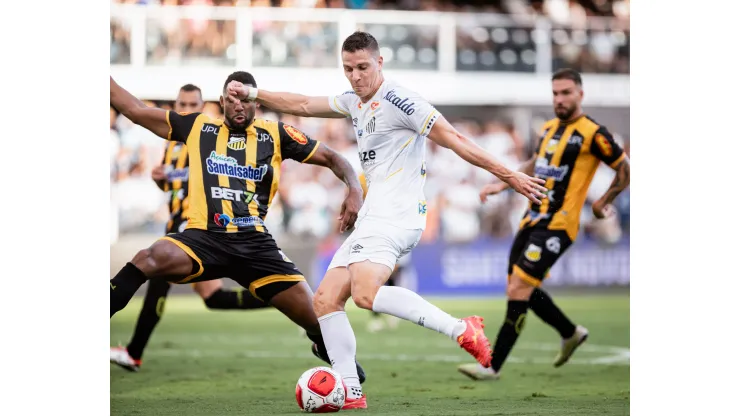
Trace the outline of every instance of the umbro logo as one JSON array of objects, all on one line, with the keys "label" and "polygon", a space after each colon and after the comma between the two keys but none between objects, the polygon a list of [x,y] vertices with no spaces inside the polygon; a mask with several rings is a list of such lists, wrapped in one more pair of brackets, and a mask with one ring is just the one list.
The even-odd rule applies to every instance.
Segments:
[{"label": "umbro logo", "polygon": [[352,253],[359,253],[360,250],[364,247],[359,244],[355,244],[355,245],[351,247]]}]

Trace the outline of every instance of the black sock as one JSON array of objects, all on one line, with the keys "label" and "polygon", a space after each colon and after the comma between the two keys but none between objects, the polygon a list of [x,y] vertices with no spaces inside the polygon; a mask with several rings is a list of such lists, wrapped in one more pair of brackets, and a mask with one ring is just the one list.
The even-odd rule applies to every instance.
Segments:
[{"label": "black sock", "polygon": [[528,305],[528,301],[512,300],[508,300],[506,318],[498,333],[495,345],[493,349],[491,366],[494,371],[498,372],[512,349],[520,333],[524,326]]},{"label": "black sock", "polygon": [[140,286],[146,282],[147,278],[141,270],[129,262],[121,270],[117,275],[110,280],[110,314],[111,318],[117,312],[124,308],[133,296]]},{"label": "black sock", "polygon": [[529,308],[541,319],[546,323],[555,328],[563,338],[571,338],[575,332],[576,327],[554,303],[549,295],[544,291],[536,287],[529,300]]},{"label": "black sock", "polygon": [[248,291],[246,293],[243,289],[239,288],[238,289],[230,290],[218,289],[208,298],[204,300],[205,305],[210,309],[228,310],[235,309],[240,309],[244,310],[249,309],[257,309],[269,307],[269,304],[251,295]]},{"label": "black sock", "polygon": [[135,359],[142,359],[143,352],[155,327],[158,323],[164,311],[164,307],[166,298],[171,286],[170,283],[163,279],[156,278],[150,280],[144,300],[134,332],[130,342],[126,348],[130,356]]}]

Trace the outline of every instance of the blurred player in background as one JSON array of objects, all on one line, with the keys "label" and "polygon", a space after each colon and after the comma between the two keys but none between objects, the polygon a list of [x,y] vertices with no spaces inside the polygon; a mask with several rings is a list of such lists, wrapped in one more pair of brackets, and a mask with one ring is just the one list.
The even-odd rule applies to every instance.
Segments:
[{"label": "blurred player in background", "polygon": [[485,367],[490,364],[490,345],[483,331],[482,318],[477,315],[458,320],[406,288],[385,286],[399,258],[408,253],[418,244],[426,224],[427,207],[423,189],[426,175],[425,156],[425,136],[444,148],[449,148],[466,161],[490,172],[536,203],[544,196],[544,181],[506,168],[473,142],[454,129],[434,107],[418,94],[384,78],[382,71],[383,60],[376,40],[371,34],[358,31],[349,36],[342,44],[342,58],[345,75],[353,89],[333,97],[309,97],[298,94],[269,92],[237,83],[229,84],[227,92],[233,100],[254,100],[276,111],[305,117],[350,118],[355,130],[363,172],[367,175],[368,193],[355,228],[336,253],[316,293],[314,305],[334,369],[341,374],[348,389],[346,408],[368,408],[355,370],[356,338],[343,307],[350,296],[358,307],[395,316],[446,335],[472,355]]},{"label": "blurred player in background", "polygon": [[[162,165],[152,170],[152,178],[162,191],[168,193],[168,205],[170,217],[165,229],[165,235],[184,231],[187,224],[189,163],[186,144],[174,141],[166,144]],[[110,361],[129,371],[139,371],[141,364],[144,350],[165,309],[165,303],[171,284],[164,279],[150,279],[139,317],[136,324],[133,336],[127,346],[111,347],[110,352]],[[224,290],[222,280],[212,280],[192,284],[194,289],[203,300],[206,307],[215,310],[245,309],[257,309],[269,307],[269,305],[239,288],[235,290]],[[180,89],[174,105],[174,111],[181,114],[188,113],[203,112],[204,103],[200,88],[191,84],[186,84]]]},{"label": "blurred player in background", "polygon": [[[459,367],[459,371],[475,380],[493,380],[499,378],[501,368],[523,329],[528,308],[562,336],[561,349],[554,362],[556,368],[568,361],[577,347],[587,340],[588,329],[576,325],[556,306],[551,298],[540,286],[554,264],[576,239],[580,224],[580,214],[593,177],[600,162],[604,162],[616,171],[616,176],[605,194],[592,205],[593,215],[600,220],[615,214],[611,203],[630,183],[630,168],[629,159],[607,129],[584,113],[581,107],[583,95],[582,80],[579,73],[571,69],[561,69],[552,75],[553,106],[556,117],[545,123],[536,153],[522,166],[521,171],[546,180],[548,198],[540,205],[530,205],[512,245],[509,262],[507,293],[508,302],[505,320],[499,331],[492,353],[491,365],[488,369],[476,364],[466,364]],[[487,184],[480,193],[482,198],[502,191],[508,187],[505,183]]]},{"label": "blurred player in background", "polygon": [[[181,114],[146,106],[110,78],[110,104],[127,118],[165,139],[187,145],[189,162],[187,224],[184,231],[162,237],[148,248],[140,251],[110,281],[110,316],[124,308],[141,285],[150,279],[163,278],[179,284],[214,280],[227,276],[249,290],[253,296],[273,306],[307,331],[308,336],[318,347],[324,361],[329,361],[320,326],[312,306],[313,294],[303,275],[294,264],[280,249],[266,228],[264,221],[278,188],[282,162],[285,158],[326,167],[347,185],[349,192],[341,207],[340,231],[353,226],[362,203],[362,189],[353,168],[345,158],[323,144],[307,137],[303,132],[281,122],[255,119],[256,105],[245,100],[227,99],[226,86],[232,81],[256,87],[256,82],[251,74],[239,71],[229,75],[223,85],[221,104],[224,110],[224,120],[213,119],[199,112]],[[358,365],[353,371],[363,372]]]}]

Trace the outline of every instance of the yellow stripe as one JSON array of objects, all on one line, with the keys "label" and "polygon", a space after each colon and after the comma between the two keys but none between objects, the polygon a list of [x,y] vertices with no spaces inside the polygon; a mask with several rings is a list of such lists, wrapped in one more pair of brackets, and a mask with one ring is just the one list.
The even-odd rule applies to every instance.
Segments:
[{"label": "yellow stripe", "polygon": [[[216,140],[216,151],[218,154],[227,155],[227,147],[229,136],[229,130],[225,128],[220,129],[220,130]],[[223,198],[221,201],[222,209],[222,213],[232,218],[234,218],[232,202]],[[218,175],[218,180],[219,186],[226,188],[230,188],[229,177],[225,175]],[[229,223],[226,227],[226,232],[234,232],[238,231],[238,227],[232,223]]]},{"label": "yellow stripe", "polygon": [[267,129],[269,134],[273,137],[274,148],[271,160],[271,164],[273,175],[268,202],[268,210],[279,187],[281,171],[282,154],[281,153],[281,144],[279,130],[279,124],[276,122],[268,123],[263,121],[263,127]]},{"label": "yellow stripe", "polygon": [[404,169],[402,168],[399,169],[387,177],[386,178],[385,180],[391,179],[390,178],[398,173]]},{"label": "yellow stripe", "polygon": [[316,144],[314,148],[310,153],[301,163],[303,163],[310,159],[315,153],[318,149],[320,145],[321,142],[320,141],[316,141]]},{"label": "yellow stripe", "polygon": [[[187,161],[187,147],[183,144],[180,149],[175,169],[183,169]],[[176,212],[180,209],[181,201],[177,198],[172,198],[172,212]],[[174,181],[172,186],[173,192],[180,190],[182,187],[182,180],[178,179],[179,180]]]},{"label": "yellow stripe", "polygon": [[[255,126],[253,122],[247,130],[246,147],[246,164],[255,168],[257,167],[257,138]],[[252,198],[254,199],[249,203],[248,208],[250,215],[254,217],[259,217],[259,212],[256,198]],[[246,180],[246,186],[248,191],[254,193],[256,190],[256,183],[252,180]],[[260,225],[255,224],[255,229],[260,232],[264,232],[264,227]]]},{"label": "yellow stripe", "polygon": [[[576,128],[576,124],[571,124],[566,127],[560,138],[557,149],[555,151],[548,165],[557,167],[559,166],[566,147],[568,143],[568,140]],[[543,214],[548,213],[549,203],[549,198],[544,198],[542,201],[539,212]],[[555,178],[550,177],[546,181],[545,187],[549,190],[553,190],[555,183]],[[540,151],[540,157],[544,157],[545,150],[548,146],[549,138],[546,138],[543,142]],[[557,130],[557,128],[554,128],[550,131]],[[552,137],[552,134],[547,136]]]},{"label": "yellow stripe", "polygon": [[298,282],[305,281],[305,277],[301,275],[271,275],[256,280],[249,285],[249,290],[252,295],[256,298],[262,300],[256,293],[256,290],[262,287],[273,283],[280,282]]},{"label": "yellow stripe", "polygon": [[170,120],[171,109],[166,112],[166,121],[168,125],[169,128],[168,133],[167,140],[173,140],[171,139],[172,131],[172,126]]},{"label": "yellow stripe", "polygon": [[189,220],[186,229],[207,229],[207,220],[208,212],[207,201],[205,193],[201,160],[200,145],[200,135],[202,126],[207,117],[200,115],[196,120],[188,138],[189,150],[188,160],[194,162],[189,164],[188,198],[189,202]]},{"label": "yellow stripe", "polygon": [[429,114],[425,121],[419,134],[423,134],[423,133],[426,129],[427,124],[433,115],[437,112],[436,109]]},{"label": "yellow stripe", "polygon": [[165,236],[160,238],[159,240],[165,240],[173,243],[187,253],[192,259],[196,261],[199,266],[198,272],[183,279],[177,282],[179,284],[186,283],[200,276],[204,272],[204,268],[202,262],[199,258],[188,246],[181,242],[177,240]]},{"label": "yellow stripe", "polygon": [[399,150],[401,150],[405,148],[417,135],[413,135],[401,146]]},{"label": "yellow stripe", "polygon": [[527,273],[517,265],[513,265],[513,274],[515,274],[522,280],[535,287],[540,287],[542,283],[540,280],[534,277]]},{"label": "yellow stripe", "polygon": [[350,116],[349,114],[343,111],[340,107],[337,102],[337,98],[335,95],[334,99],[334,103],[337,110],[342,114],[346,116]]}]

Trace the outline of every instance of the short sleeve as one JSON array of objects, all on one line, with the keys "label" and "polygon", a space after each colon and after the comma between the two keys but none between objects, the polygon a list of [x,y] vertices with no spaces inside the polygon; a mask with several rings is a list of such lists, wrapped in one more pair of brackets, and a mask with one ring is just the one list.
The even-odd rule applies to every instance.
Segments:
[{"label": "short sleeve", "polygon": [[602,126],[595,134],[591,144],[590,151],[593,154],[599,159],[611,167],[615,167],[625,156],[624,152],[620,145],[616,142],[610,132],[606,128]]},{"label": "short sleeve", "polygon": [[307,161],[315,152],[318,149],[320,142],[312,139],[296,128],[290,125],[279,122],[278,126],[280,138],[280,150],[283,159],[292,159],[301,162]]},{"label": "short sleeve", "polygon": [[167,111],[167,121],[170,128],[168,135],[168,140],[186,143],[188,137],[200,113],[179,113],[169,110],[171,111]]},{"label": "short sleeve", "polygon": [[401,88],[394,88],[387,92],[383,98],[387,103],[383,105],[390,103],[392,110],[396,114],[396,119],[400,125],[414,131],[421,136],[427,136],[440,115],[436,108],[429,103],[417,93]]},{"label": "short sleeve", "polygon": [[331,96],[328,98],[329,104],[332,110],[347,117],[350,117],[350,108],[352,100],[358,96],[351,90],[335,96]]}]

